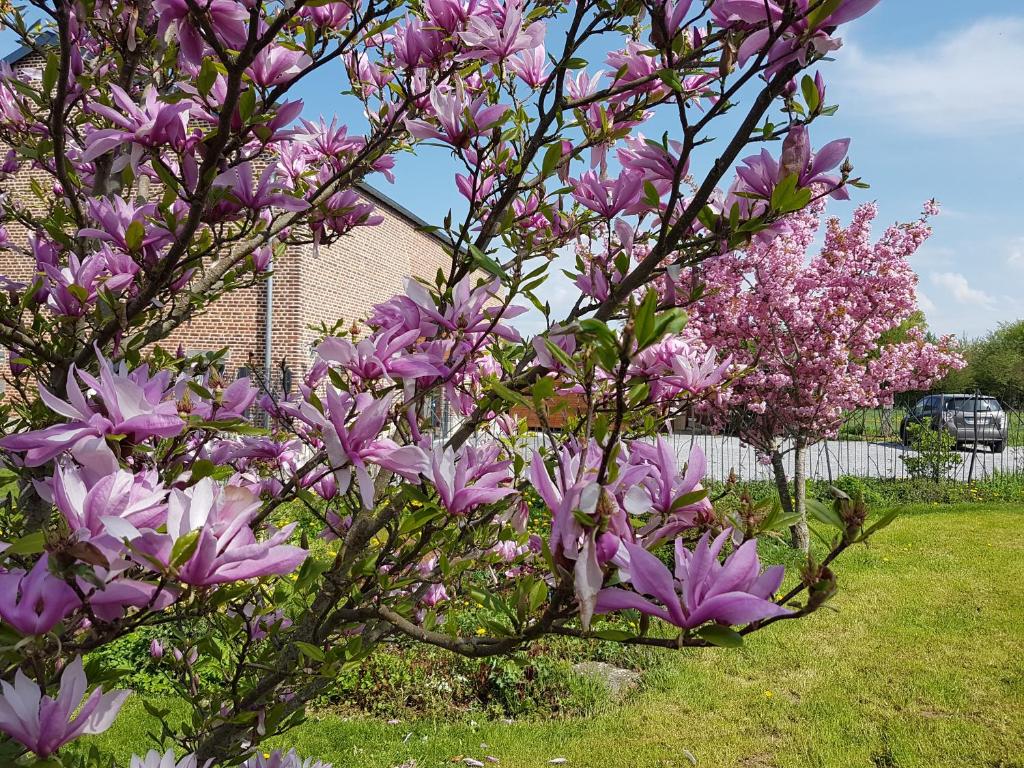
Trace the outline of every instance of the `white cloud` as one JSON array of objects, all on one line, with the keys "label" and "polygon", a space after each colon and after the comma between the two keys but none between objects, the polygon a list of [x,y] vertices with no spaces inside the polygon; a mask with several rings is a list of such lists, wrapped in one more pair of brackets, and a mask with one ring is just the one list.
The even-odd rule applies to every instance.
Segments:
[{"label": "white cloud", "polygon": [[1024,268],[1024,237],[1016,239],[1010,243],[1006,260],[1009,266],[1017,268]]},{"label": "white cloud", "polygon": [[994,309],[996,305],[996,300],[982,290],[972,287],[966,277],[962,273],[948,272],[940,272],[938,273],[931,273],[930,278],[932,283],[945,289],[949,293],[956,303],[971,306],[975,308]]},{"label": "white cloud", "polygon": [[901,127],[920,132],[945,135],[971,140],[979,135],[1008,134],[1024,129],[1024,17],[982,19],[952,35],[946,34],[918,47],[897,51],[871,51],[849,43],[838,57],[832,78],[840,92],[840,103],[875,118],[889,119]]},{"label": "white cloud", "polygon": [[919,290],[917,292],[917,299],[918,307],[923,311],[926,316],[930,316],[935,315],[938,311],[936,304],[923,291]]}]

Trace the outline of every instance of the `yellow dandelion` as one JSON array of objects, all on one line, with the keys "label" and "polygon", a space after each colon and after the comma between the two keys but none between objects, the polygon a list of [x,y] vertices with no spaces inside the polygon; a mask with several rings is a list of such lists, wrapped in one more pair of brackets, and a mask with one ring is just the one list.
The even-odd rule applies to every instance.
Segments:
[{"label": "yellow dandelion", "polygon": [[773,691],[769,690],[765,690],[763,693],[764,698],[769,699],[773,697],[774,695]]},{"label": "yellow dandelion", "polygon": [[486,634],[486,629],[482,627],[478,627],[476,630],[476,634],[481,636]]}]

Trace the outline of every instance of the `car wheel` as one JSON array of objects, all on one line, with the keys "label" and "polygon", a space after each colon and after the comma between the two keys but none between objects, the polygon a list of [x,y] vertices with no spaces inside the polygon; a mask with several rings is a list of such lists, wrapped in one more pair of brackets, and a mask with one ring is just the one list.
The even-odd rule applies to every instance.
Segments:
[{"label": "car wheel", "polygon": [[910,447],[911,441],[909,433],[904,425],[900,430],[900,439],[902,444],[907,447]]},{"label": "car wheel", "polygon": [[1003,453],[1005,446],[1005,441],[1000,440],[995,442],[991,443],[991,449],[993,453]]}]

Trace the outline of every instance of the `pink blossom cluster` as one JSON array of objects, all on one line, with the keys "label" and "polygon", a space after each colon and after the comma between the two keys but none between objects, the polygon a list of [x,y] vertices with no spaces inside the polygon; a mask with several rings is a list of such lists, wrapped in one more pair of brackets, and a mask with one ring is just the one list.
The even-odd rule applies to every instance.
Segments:
[{"label": "pink blossom cluster", "polygon": [[690,308],[690,330],[708,347],[729,352],[736,371],[718,414],[724,419],[728,409],[744,409],[743,437],[768,454],[778,438],[802,435],[813,440],[835,435],[849,410],[890,404],[895,393],[922,388],[964,363],[953,338],[927,339],[921,328],[911,324],[917,311],[916,276],[908,260],[932,232],[926,218],[889,227],[873,242],[870,228],[878,213],[874,203],[858,206],[848,227],[828,218],[822,251],[808,262],[805,258],[818,233],[824,204],[816,204],[786,220],[784,229],[770,241],[752,243],[746,249],[711,258],[701,265],[700,278],[706,286],[703,297]]}]

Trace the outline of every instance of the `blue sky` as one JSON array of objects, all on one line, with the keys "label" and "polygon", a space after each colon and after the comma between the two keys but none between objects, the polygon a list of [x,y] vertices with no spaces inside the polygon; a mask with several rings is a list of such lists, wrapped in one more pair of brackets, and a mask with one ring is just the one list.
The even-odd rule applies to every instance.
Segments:
[{"label": "blue sky", "polygon": [[[853,137],[851,153],[857,172],[871,184],[871,190],[855,191],[853,204],[832,204],[831,212],[847,218],[854,203],[874,199],[879,203],[879,226],[916,217],[924,201],[935,196],[944,206],[944,214],[935,220],[935,234],[912,261],[920,277],[919,301],[935,331],[975,337],[1003,322],[1024,317],[1024,196],[1024,159],[1019,144],[1024,132],[1024,5],[1018,0],[995,0],[977,5],[959,0],[883,0],[873,12],[844,29],[845,45],[833,62],[821,65],[829,85],[829,103],[841,104],[836,116],[817,125],[812,134],[815,145],[843,136]],[[449,182],[453,169],[443,150],[424,147],[417,156],[401,156],[395,186],[376,180],[385,192],[432,223],[439,223],[450,206],[460,209],[464,203]],[[323,95],[332,89],[326,79],[303,87],[308,112],[334,111]],[[547,293],[553,304],[570,289],[556,282]]]},{"label": "blue sky", "polygon": [[[855,191],[853,204],[832,204],[831,212],[847,218],[855,202],[878,200],[880,225],[916,217],[924,200],[936,197],[945,211],[935,222],[935,234],[912,261],[920,277],[919,301],[934,331],[973,337],[1024,314],[1024,195],[1024,155],[1019,146],[1024,133],[1024,4],[1019,0],[993,0],[980,4],[951,0],[883,0],[872,13],[843,29],[844,47],[833,62],[821,65],[829,85],[829,103],[841,104],[837,116],[816,125],[811,135],[816,146],[845,135],[852,138],[851,156],[857,172],[871,184],[871,190]],[[450,207],[461,209],[464,203],[452,184],[453,163],[443,150],[423,147],[418,154],[399,157],[396,184],[373,178],[383,191],[430,222],[439,224]],[[352,103],[339,97],[339,72],[326,67],[297,90],[306,101],[306,116],[337,113],[357,131],[363,127],[362,115],[342,113]],[[571,291],[567,284],[554,280],[546,293],[554,306]],[[0,43],[11,49],[10,34],[3,32]]]}]

